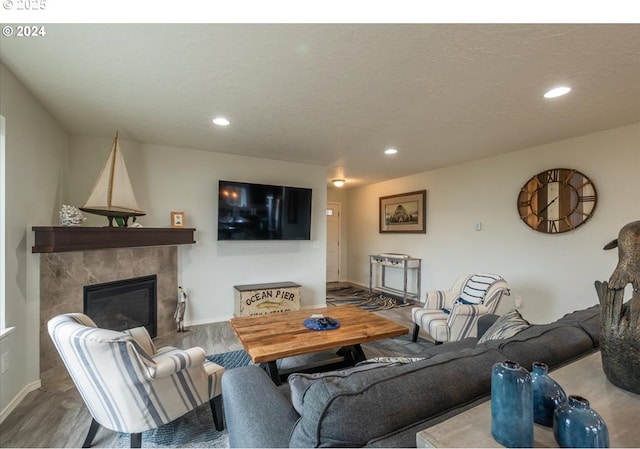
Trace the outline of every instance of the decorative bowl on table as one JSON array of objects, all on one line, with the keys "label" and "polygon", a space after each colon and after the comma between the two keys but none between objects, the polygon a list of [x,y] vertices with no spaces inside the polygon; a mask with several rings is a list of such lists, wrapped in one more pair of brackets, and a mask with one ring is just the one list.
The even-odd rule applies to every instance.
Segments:
[{"label": "decorative bowl on table", "polygon": [[341,324],[336,319],[329,317],[325,317],[322,315],[312,315],[312,316],[304,320],[304,326],[312,330],[330,330],[338,328]]}]

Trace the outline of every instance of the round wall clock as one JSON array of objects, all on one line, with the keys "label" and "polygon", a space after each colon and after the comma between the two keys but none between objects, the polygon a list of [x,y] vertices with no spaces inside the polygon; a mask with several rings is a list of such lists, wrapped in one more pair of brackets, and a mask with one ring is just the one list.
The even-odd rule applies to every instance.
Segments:
[{"label": "round wall clock", "polygon": [[571,231],[586,222],[593,214],[597,200],[597,194],[594,184],[588,177],[576,170],[560,168],[561,169],[550,169],[539,173],[526,182],[519,192],[517,206],[520,217],[528,226],[537,231],[545,233],[561,233]]}]

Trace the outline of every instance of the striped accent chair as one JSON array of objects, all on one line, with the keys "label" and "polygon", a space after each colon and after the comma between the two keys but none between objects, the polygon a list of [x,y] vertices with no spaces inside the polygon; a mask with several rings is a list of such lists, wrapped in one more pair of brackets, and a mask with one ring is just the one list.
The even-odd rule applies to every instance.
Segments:
[{"label": "striped accent chair", "polygon": [[95,323],[85,314],[71,313],[53,317],[48,323],[48,332],[93,419],[83,447],[90,446],[100,426],[119,432],[131,434],[131,447],[141,447],[141,432],[159,427],[176,419],[206,402],[210,403],[215,427],[219,430],[223,429],[221,378],[225,368],[206,360],[204,350],[198,347],[182,350],[170,347],[156,349],[144,326],[126,331],[116,331],[97,328]]},{"label": "striped accent chair", "polygon": [[508,283],[500,276],[492,274],[472,274],[458,278],[450,290],[428,291],[424,306],[412,308],[412,318],[414,325],[412,341],[416,342],[421,328],[426,331],[436,344],[452,341],[457,341],[477,334],[477,322],[480,316],[494,313],[503,295],[509,295]]}]

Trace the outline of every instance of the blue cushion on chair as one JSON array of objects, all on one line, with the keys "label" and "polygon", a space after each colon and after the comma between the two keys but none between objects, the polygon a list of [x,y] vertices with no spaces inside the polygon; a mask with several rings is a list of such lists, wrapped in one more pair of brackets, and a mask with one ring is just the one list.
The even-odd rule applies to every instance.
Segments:
[{"label": "blue cushion on chair", "polygon": [[[466,305],[476,305],[476,303],[471,302],[467,301],[460,297],[459,297],[454,301],[453,305],[459,304]],[[447,314],[449,314],[451,313],[451,309],[445,308],[440,309]]]}]

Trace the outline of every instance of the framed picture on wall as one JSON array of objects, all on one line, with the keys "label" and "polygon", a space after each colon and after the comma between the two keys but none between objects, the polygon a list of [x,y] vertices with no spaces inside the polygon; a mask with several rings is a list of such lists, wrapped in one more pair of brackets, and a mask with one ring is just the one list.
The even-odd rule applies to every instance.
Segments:
[{"label": "framed picture on wall", "polygon": [[406,193],[382,197],[379,200],[379,233],[426,233],[426,190]]},{"label": "framed picture on wall", "polygon": [[184,212],[180,212],[172,211],[171,214],[171,226],[175,228],[180,228],[184,227],[185,223],[185,219]]}]

